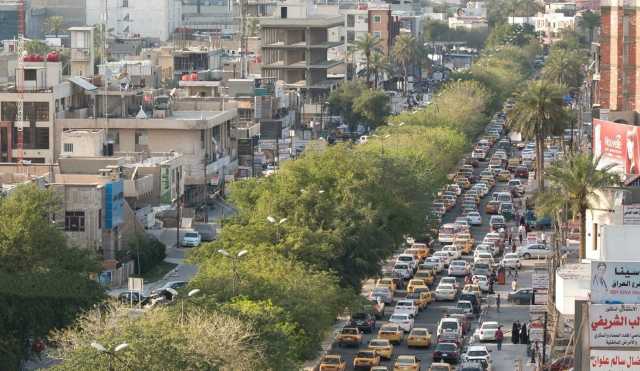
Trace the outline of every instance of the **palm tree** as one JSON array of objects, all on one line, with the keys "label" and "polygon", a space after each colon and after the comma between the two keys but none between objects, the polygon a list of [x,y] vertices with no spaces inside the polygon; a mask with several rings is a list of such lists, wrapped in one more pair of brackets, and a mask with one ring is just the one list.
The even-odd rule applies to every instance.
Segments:
[{"label": "palm tree", "polygon": [[580,216],[580,246],[579,255],[580,259],[584,258],[586,251],[585,247],[586,215],[588,209],[593,208],[599,197],[598,191],[610,186],[618,185],[620,181],[619,175],[608,172],[616,165],[599,166],[600,158],[594,158],[591,153],[570,153],[567,158],[550,166],[547,172],[550,183],[550,193],[557,195],[551,197],[558,203],[557,208],[564,208],[566,203],[566,211]]},{"label": "palm tree", "polygon": [[403,95],[406,96],[407,94],[407,89],[408,71],[409,65],[413,62],[415,55],[415,38],[408,34],[402,34],[395,39],[395,43],[393,49],[393,53],[395,57],[397,63],[401,64],[403,75]]},{"label": "palm tree", "polygon": [[582,65],[585,60],[584,54],[579,51],[568,50],[563,48],[553,48],[542,71],[544,78],[569,87],[574,88],[579,87],[582,82],[583,77],[582,70]]},{"label": "palm tree", "polygon": [[355,45],[356,49],[364,54],[366,61],[367,84],[370,84],[371,72],[371,57],[375,50],[377,50],[381,42],[380,38],[370,33],[365,34],[359,39],[355,41]]},{"label": "palm tree", "polygon": [[533,82],[518,96],[514,107],[508,114],[507,123],[510,128],[521,133],[525,140],[536,140],[536,153],[537,167],[536,172],[539,190],[544,190],[544,142],[546,137],[553,134],[560,134],[566,125],[569,116],[563,106],[563,96],[566,89],[561,85],[545,80],[538,80]]},{"label": "palm tree", "polygon": [[589,46],[592,41],[594,29],[600,25],[600,17],[598,14],[594,13],[590,10],[583,13],[581,18],[580,24],[582,28],[586,31],[587,35],[587,42]]},{"label": "palm tree", "polygon": [[370,65],[374,78],[374,88],[378,88],[378,79],[380,74],[385,72],[389,66],[387,58],[382,52],[376,50],[372,55]]}]

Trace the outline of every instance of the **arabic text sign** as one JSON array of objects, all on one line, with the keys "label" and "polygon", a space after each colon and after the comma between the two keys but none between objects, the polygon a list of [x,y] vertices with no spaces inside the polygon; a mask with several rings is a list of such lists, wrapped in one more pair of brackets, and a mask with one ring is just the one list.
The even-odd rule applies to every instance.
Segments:
[{"label": "arabic text sign", "polygon": [[640,305],[594,304],[590,306],[589,315],[589,321],[590,341],[591,347],[640,347]]},{"label": "arabic text sign", "polygon": [[590,370],[615,371],[640,371],[640,353],[636,351],[626,351],[604,350],[596,350],[592,349],[590,353]]},{"label": "arabic text sign", "polygon": [[640,224],[640,204],[632,204],[628,205],[623,205],[623,224],[629,224],[636,225]]},{"label": "arabic text sign", "polygon": [[591,302],[599,304],[640,304],[640,262],[622,262],[600,261],[591,261]]},{"label": "arabic text sign", "polygon": [[548,272],[534,272],[532,275],[532,288],[535,289],[548,289],[549,285],[549,276]]}]

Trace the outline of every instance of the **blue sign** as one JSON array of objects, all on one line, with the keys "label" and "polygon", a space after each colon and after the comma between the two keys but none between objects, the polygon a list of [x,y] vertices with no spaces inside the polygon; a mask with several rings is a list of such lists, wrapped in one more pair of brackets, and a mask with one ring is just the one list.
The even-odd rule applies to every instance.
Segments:
[{"label": "blue sign", "polygon": [[573,101],[573,97],[571,95],[567,95],[563,97],[564,103],[567,104],[567,105],[572,103]]},{"label": "blue sign", "polygon": [[123,183],[121,179],[105,184],[105,228],[111,230],[123,223],[123,212],[124,204]]}]

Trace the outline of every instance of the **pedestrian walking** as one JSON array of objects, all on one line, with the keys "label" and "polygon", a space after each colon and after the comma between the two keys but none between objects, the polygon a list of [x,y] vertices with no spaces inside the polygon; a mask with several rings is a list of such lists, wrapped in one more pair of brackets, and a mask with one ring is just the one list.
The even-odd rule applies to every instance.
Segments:
[{"label": "pedestrian walking", "polygon": [[521,247],[523,243],[523,235],[520,231],[519,236],[519,241]]},{"label": "pedestrian walking", "polygon": [[503,341],[504,335],[501,329],[503,327],[499,326],[495,334],[495,338],[497,343],[497,350],[500,351],[502,347],[502,343]]},{"label": "pedestrian walking", "polygon": [[497,311],[499,314],[500,310],[500,300],[501,302],[500,294],[498,294],[496,298],[496,305]]},{"label": "pedestrian walking", "polygon": [[509,246],[512,246],[512,236],[511,232],[509,232],[508,237],[508,242]]},{"label": "pedestrian walking", "polygon": [[489,286],[489,291],[492,295],[494,292],[494,280],[492,279],[490,279]]},{"label": "pedestrian walking", "polygon": [[517,277],[512,280],[511,285],[512,291],[516,291],[517,287]]},{"label": "pedestrian walking", "polygon": [[520,343],[523,344],[528,344],[529,342],[529,338],[526,323],[523,323],[520,330],[519,334],[520,338]]},{"label": "pedestrian walking", "polygon": [[[514,243],[512,246],[512,253],[515,253],[516,251],[516,246]],[[522,239],[520,236],[520,240],[522,240]],[[522,242],[519,243],[522,244]]]},{"label": "pedestrian walking", "polygon": [[512,324],[511,340],[513,344],[518,344],[520,339],[520,325],[519,321],[517,321]]}]

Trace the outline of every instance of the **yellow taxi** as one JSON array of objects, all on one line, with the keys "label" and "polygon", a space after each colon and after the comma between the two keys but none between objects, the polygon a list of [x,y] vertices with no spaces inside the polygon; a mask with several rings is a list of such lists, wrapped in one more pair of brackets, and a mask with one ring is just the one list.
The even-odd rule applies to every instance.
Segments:
[{"label": "yellow taxi", "polygon": [[458,246],[462,254],[467,255],[465,254],[470,254],[473,250],[475,242],[471,234],[466,232],[462,232],[464,233],[459,233],[455,235],[453,243],[454,245]]},{"label": "yellow taxi", "polygon": [[341,355],[324,355],[320,362],[319,371],[345,371],[347,367],[346,363],[343,359]]},{"label": "yellow taxi", "polygon": [[496,177],[497,180],[501,182],[508,182],[511,178],[511,173],[507,170],[501,170]]},{"label": "yellow taxi", "polygon": [[387,278],[382,278],[378,279],[376,283],[376,287],[380,287],[389,288],[389,289],[393,295],[394,291],[395,293],[396,287],[394,280],[391,278],[385,277]]},{"label": "yellow taxi", "polygon": [[410,332],[407,338],[407,347],[427,347],[431,346],[432,341],[432,337],[427,328],[413,328]]},{"label": "yellow taxi", "polygon": [[359,350],[353,360],[353,365],[355,369],[363,367],[369,368],[375,366],[379,366],[381,358],[375,350]]},{"label": "yellow taxi", "polygon": [[375,339],[370,340],[368,345],[368,349],[374,351],[382,358],[389,360],[392,356],[394,347],[388,339],[375,338]]},{"label": "yellow taxi", "polygon": [[427,295],[424,292],[420,293],[415,292],[411,293],[407,293],[406,295],[406,299],[409,299],[414,300],[415,304],[418,306],[419,310],[424,310],[422,309],[426,308],[429,303]]},{"label": "yellow taxi", "polygon": [[403,254],[409,254],[413,255],[418,262],[422,262],[428,255],[428,250],[424,249],[413,248],[408,248],[404,250]]},{"label": "yellow taxi", "polygon": [[433,270],[429,269],[420,269],[414,274],[414,279],[419,279],[424,281],[427,285],[431,285],[433,283],[434,279],[434,275]]},{"label": "yellow taxi", "polygon": [[414,355],[399,355],[394,364],[393,371],[420,371],[421,367],[421,361]]},{"label": "yellow taxi", "polygon": [[398,325],[392,324],[383,324],[378,332],[378,338],[383,339],[389,340],[393,344],[400,344],[402,339],[403,334],[403,330]]},{"label": "yellow taxi", "polygon": [[360,345],[362,342],[362,334],[357,327],[345,327],[336,335],[336,341],[338,344],[338,346],[349,345]]},{"label": "yellow taxi", "polygon": [[412,293],[414,292],[416,288],[428,288],[428,287],[424,280],[420,279],[411,279],[408,284],[407,287],[407,291],[408,293]]},{"label": "yellow taxi", "polygon": [[454,371],[453,367],[447,363],[441,362],[437,362],[439,363],[432,363],[428,371]]},{"label": "yellow taxi", "polygon": [[415,293],[419,293],[424,296],[428,304],[432,302],[434,298],[428,287],[423,287],[419,288],[416,288],[414,292]]},{"label": "yellow taxi", "polygon": [[464,293],[477,293],[478,295],[482,295],[482,292],[479,286],[480,285],[474,284],[465,284],[462,291]]},{"label": "yellow taxi", "polygon": [[457,176],[454,178],[454,182],[460,186],[462,188],[466,190],[471,188],[471,183],[468,178],[459,176]]},{"label": "yellow taxi", "polygon": [[431,250],[430,249],[426,243],[415,242],[411,245],[411,249],[417,249],[418,251],[419,256],[423,259],[427,258],[429,255]]}]

